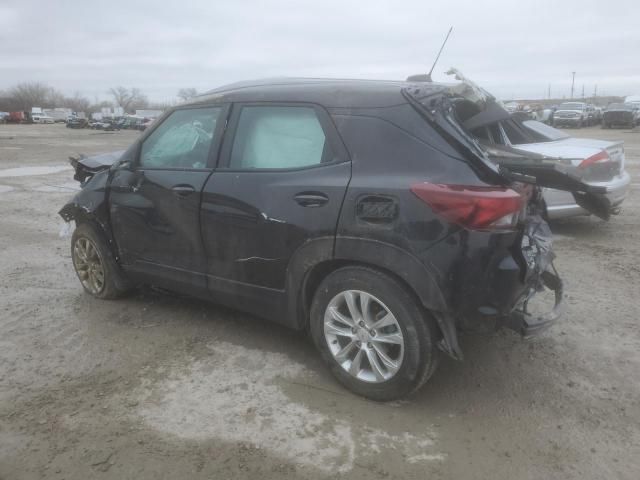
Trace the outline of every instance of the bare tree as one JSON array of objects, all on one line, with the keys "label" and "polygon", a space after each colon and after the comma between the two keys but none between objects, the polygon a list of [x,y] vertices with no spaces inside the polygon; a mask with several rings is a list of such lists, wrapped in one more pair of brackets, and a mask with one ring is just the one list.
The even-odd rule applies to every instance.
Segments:
[{"label": "bare tree", "polygon": [[120,107],[126,112],[129,112],[136,109],[144,108],[148,103],[148,99],[142,92],[140,89],[136,88],[127,89],[126,87],[119,86],[109,89],[108,93],[113,96],[115,104]]},{"label": "bare tree", "polygon": [[98,102],[96,98],[96,102],[90,105],[86,111],[89,113],[101,112],[102,108],[110,108],[110,109],[114,107],[113,103],[109,101],[104,101]]},{"label": "bare tree", "polygon": [[87,98],[82,96],[79,92],[75,92],[73,97],[69,97],[65,98],[64,106],[71,109],[76,112],[87,112],[90,107],[90,102]]},{"label": "bare tree", "polygon": [[52,88],[51,87],[49,94],[47,98],[42,105],[37,105],[47,108],[52,108],[66,106],[66,101],[67,99],[63,93]]},{"label": "bare tree", "polygon": [[110,88],[108,93],[109,93],[114,97],[114,101],[116,105],[125,109],[129,106],[130,102],[130,94],[127,88],[121,86],[117,86],[119,87]]},{"label": "bare tree", "polygon": [[26,110],[31,110],[32,107],[48,107],[54,99],[52,98],[59,92],[56,92],[50,87],[40,82],[24,82],[13,87],[8,91],[8,95],[11,99],[16,109]]},{"label": "bare tree", "polygon": [[177,95],[182,101],[186,101],[198,95],[197,89],[193,88],[183,88],[178,91]]},{"label": "bare tree", "polygon": [[140,89],[136,88],[131,88],[131,97],[132,99],[129,108],[132,110],[139,109],[143,109],[147,107],[149,103],[148,98],[144,95]]}]

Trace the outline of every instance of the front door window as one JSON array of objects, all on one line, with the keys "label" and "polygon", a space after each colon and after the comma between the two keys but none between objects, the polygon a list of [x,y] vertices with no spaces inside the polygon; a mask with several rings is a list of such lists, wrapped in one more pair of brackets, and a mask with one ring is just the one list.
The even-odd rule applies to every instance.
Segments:
[{"label": "front door window", "polygon": [[221,108],[216,107],[178,110],[172,113],[142,144],[140,159],[140,166],[150,168],[165,168],[198,169],[206,168],[216,124]]}]

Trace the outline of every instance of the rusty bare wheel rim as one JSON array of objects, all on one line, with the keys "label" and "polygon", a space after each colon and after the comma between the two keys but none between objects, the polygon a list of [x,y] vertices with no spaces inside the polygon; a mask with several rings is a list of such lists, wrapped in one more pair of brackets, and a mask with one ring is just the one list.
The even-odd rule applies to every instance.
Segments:
[{"label": "rusty bare wheel rim", "polygon": [[100,294],[104,288],[105,281],[104,276],[104,266],[100,255],[94,243],[88,237],[80,237],[75,242],[73,248],[73,262],[78,276],[84,288],[93,294]]},{"label": "rusty bare wheel rim", "polygon": [[380,383],[387,381],[396,375],[402,364],[404,353],[404,341],[402,331],[396,318],[389,308],[380,300],[367,292],[356,290],[347,290],[338,294],[329,303],[324,314],[324,335],[330,352],[341,367],[352,376],[365,382]]}]

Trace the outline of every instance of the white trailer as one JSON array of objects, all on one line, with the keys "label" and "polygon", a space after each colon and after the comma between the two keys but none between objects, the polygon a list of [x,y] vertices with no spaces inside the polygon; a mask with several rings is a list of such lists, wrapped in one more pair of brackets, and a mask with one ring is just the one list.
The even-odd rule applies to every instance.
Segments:
[{"label": "white trailer", "polygon": [[44,112],[49,116],[53,118],[55,122],[65,122],[69,117],[73,115],[72,109],[68,108],[55,108],[53,109],[45,109]]}]

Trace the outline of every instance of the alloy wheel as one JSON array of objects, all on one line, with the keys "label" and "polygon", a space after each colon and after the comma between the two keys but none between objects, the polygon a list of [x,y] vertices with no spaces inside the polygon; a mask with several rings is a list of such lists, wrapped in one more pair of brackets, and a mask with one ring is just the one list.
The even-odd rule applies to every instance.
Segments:
[{"label": "alloy wheel", "polygon": [[105,282],[104,266],[102,260],[94,243],[88,237],[81,237],[76,240],[73,249],[73,262],[79,278],[83,286],[91,293],[95,295],[101,293],[104,288]]},{"label": "alloy wheel", "polygon": [[372,295],[360,290],[347,290],[337,294],[329,303],[324,314],[324,334],[329,350],[338,364],[351,375],[360,380],[373,383],[380,383],[391,379],[401,367],[404,355],[404,340],[401,328],[395,316],[384,303]]}]

